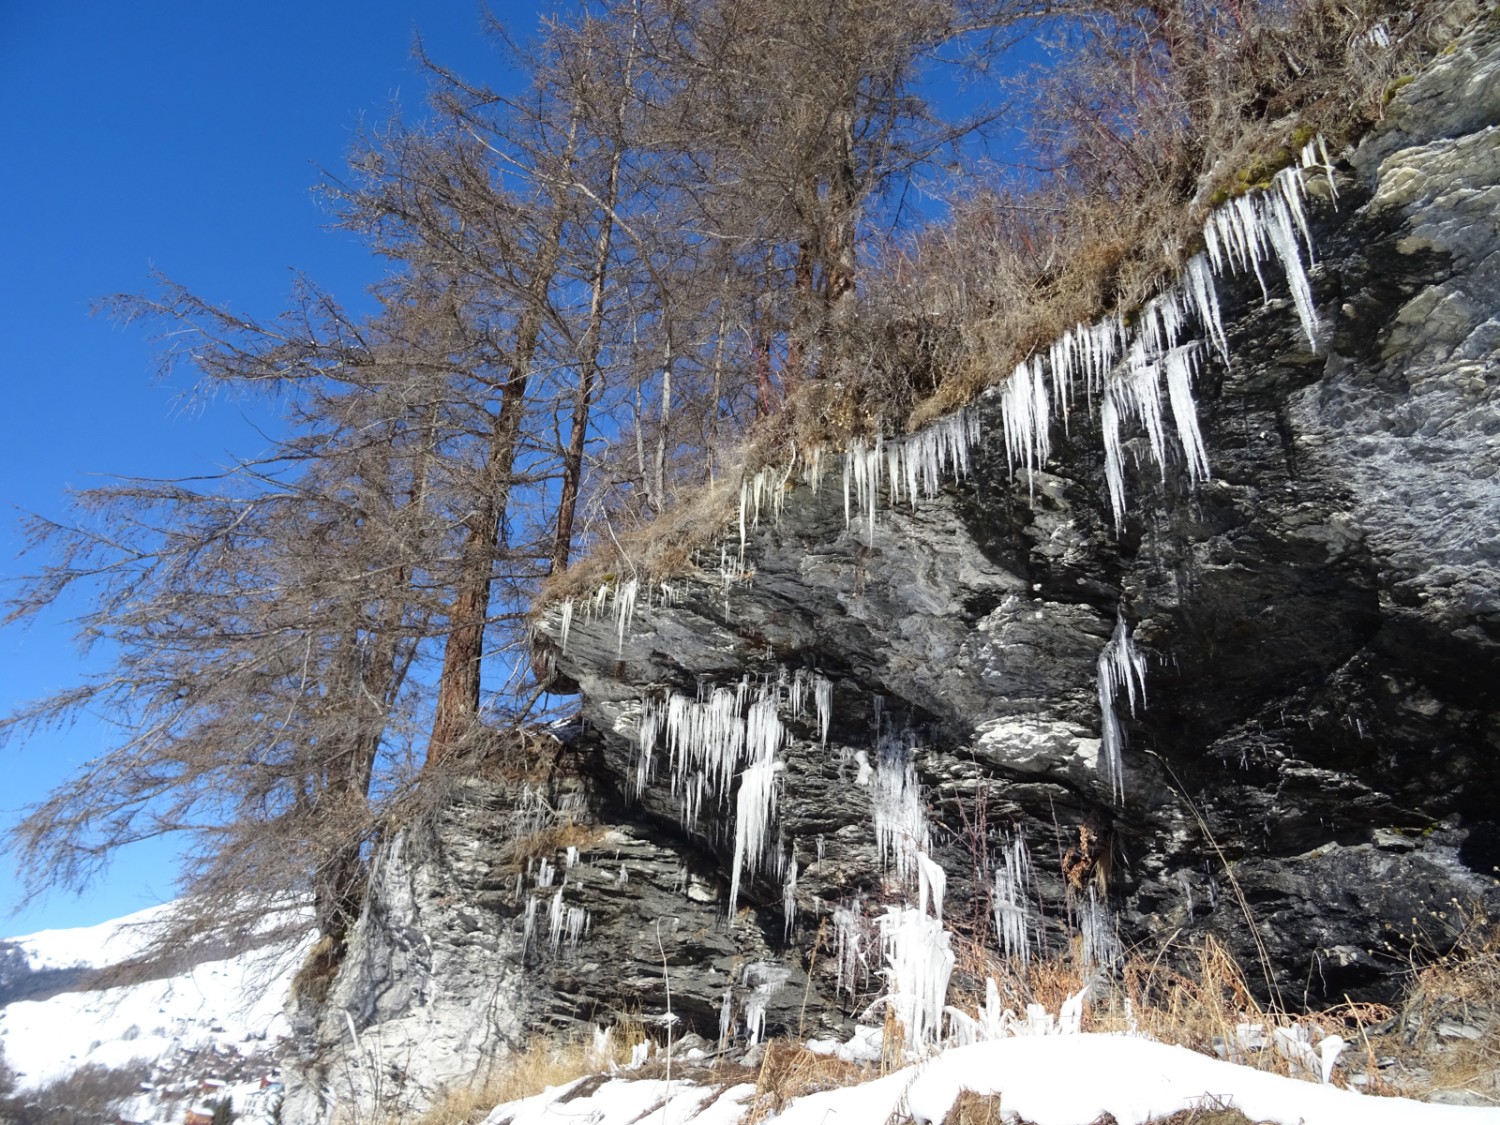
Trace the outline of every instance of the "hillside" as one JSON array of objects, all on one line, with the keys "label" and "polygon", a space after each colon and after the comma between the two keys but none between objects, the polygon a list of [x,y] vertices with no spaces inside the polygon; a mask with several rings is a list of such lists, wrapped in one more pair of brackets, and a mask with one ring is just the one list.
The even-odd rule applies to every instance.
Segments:
[{"label": "hillside", "polygon": [[[291,977],[305,952],[306,941],[275,942],[228,957],[209,955],[173,970],[156,968],[136,983],[110,983],[121,976],[141,976],[138,959],[174,907],[169,903],[95,926],[42,932],[0,940],[0,951],[11,953],[5,987],[19,997],[0,1004],[0,1055],[14,1076],[16,1105],[68,1105],[74,1096],[88,1096],[81,1074],[105,1089],[131,1094],[121,1104],[121,1120],[132,1122],[180,1122],[186,1109],[209,1098],[233,1097],[247,1124],[267,1120],[281,1083],[276,1082],[288,1029],[282,1010]],[[264,1089],[262,1080],[275,1081],[276,1089]]]}]

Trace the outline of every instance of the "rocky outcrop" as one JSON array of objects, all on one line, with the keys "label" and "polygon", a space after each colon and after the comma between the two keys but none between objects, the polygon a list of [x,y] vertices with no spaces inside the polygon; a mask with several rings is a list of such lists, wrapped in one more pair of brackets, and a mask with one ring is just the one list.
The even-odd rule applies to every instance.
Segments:
[{"label": "rocky outcrop", "polygon": [[[1446,946],[1470,910],[1500,910],[1500,398],[1500,33],[1479,26],[1397,94],[1388,121],[1340,165],[1339,198],[1313,201],[1313,290],[1324,333],[1312,351],[1282,290],[1263,300],[1254,280],[1223,294],[1230,362],[1208,361],[1196,389],[1213,478],[1191,486],[1130,447],[1126,521],[1111,525],[1098,420],[1079,411],[1034,477],[1008,471],[997,398],[977,404],[981,436],[968,477],[934,499],[847,524],[842,493],[798,484],[748,541],[749,581],[688,576],[625,622],[579,615],[566,630],[555,607],[541,626],[562,685],[579,691],[584,724],[544,778],[477,778],[456,793],[436,825],[413,830],[383,860],[347,961],[324,1005],[308,1005],[303,1024],[314,1087],[349,1082],[360,1099],[420,1097],[535,1027],[632,1015],[702,1035],[845,1031],[876,990],[872,921],[880,906],[908,895],[878,843],[868,765],[881,754],[910,755],[932,828],[928,853],[947,870],[949,926],[994,943],[995,871],[1022,840],[1032,860],[1023,894],[1032,946],[1108,958],[1119,945],[1151,951],[1211,932],[1235,950],[1257,987],[1293,1004],[1390,996],[1410,958]],[[643,701],[741,683],[775,684],[801,671],[832,684],[827,744],[812,708],[787,709],[770,849],[730,904],[737,848],[733,798],[687,826],[663,758],[653,779],[640,770]],[[1120,794],[1102,767],[1098,661],[1121,621],[1145,667],[1145,702],[1115,706],[1125,737]]]}]

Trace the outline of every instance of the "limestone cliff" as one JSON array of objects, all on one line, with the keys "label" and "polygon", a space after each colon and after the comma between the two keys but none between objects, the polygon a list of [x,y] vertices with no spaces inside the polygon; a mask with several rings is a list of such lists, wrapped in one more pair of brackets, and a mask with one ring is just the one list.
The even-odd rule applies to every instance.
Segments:
[{"label": "limestone cliff", "polygon": [[[1212,478],[1157,472],[1138,437],[1124,449],[1130,505],[1120,528],[1112,524],[1098,412],[1076,411],[1036,474],[1009,471],[998,395],[981,399],[970,473],[934,498],[847,521],[842,492],[795,483],[747,539],[745,581],[691,575],[620,622],[604,617],[546,615],[539,644],[580,699],[582,719],[527,776],[477,777],[454,794],[435,824],[413,827],[382,858],[350,955],[323,1004],[303,1003],[305,1121],[324,1087],[338,1100],[414,1104],[535,1026],[667,1016],[668,997],[677,1035],[844,1032],[878,990],[872,923],[882,904],[916,893],[895,877],[890,840],[877,838],[875,767],[908,755],[929,826],[924,852],[946,871],[949,924],[999,941],[1006,855],[1030,854],[1020,896],[1028,948],[1056,952],[1081,942],[1096,959],[1212,931],[1231,945],[1258,986],[1294,1004],[1391,995],[1412,952],[1442,948],[1468,909],[1500,910],[1500,360],[1500,32],[1481,25],[1397,94],[1385,123],[1338,164],[1337,196],[1311,200],[1312,293],[1323,332],[1313,351],[1278,278],[1265,301],[1253,277],[1220,289],[1229,362],[1210,356],[1198,376],[1195,399]],[[752,856],[736,838],[736,798],[685,815],[665,748],[647,770],[640,735],[643,715],[675,693],[687,699],[746,679],[778,689],[784,726],[766,847]],[[1120,635],[1143,661],[1144,699],[1126,706],[1126,674],[1112,708],[1124,735],[1119,793],[1101,759],[1100,655]],[[829,685],[827,738],[811,696],[816,677]]]}]

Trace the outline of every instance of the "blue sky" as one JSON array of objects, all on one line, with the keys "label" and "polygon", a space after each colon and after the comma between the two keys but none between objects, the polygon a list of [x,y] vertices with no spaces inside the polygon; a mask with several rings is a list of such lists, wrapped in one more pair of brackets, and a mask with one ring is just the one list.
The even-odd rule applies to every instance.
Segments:
[{"label": "blue sky", "polygon": [[[378,123],[396,105],[419,114],[425,84],[410,50],[419,31],[430,56],[476,79],[505,86],[504,60],[480,34],[480,6],[472,0],[264,0],[248,6],[153,0],[114,5],[76,0],[0,0],[0,343],[0,504],[0,578],[23,573],[17,511],[63,516],[67,487],[86,487],[108,473],[179,477],[258,451],[255,405],[217,401],[189,409],[181,387],[153,381],[154,348],[145,332],[90,315],[91,304],[112,293],[144,291],[153,267],[207,297],[258,317],[276,314],[300,270],[356,308],[376,265],[352,236],[332,230],[312,191],[323,169],[337,171],[361,120]],[[83,900],[59,895],[10,917],[19,895],[8,863],[0,864],[0,935],[102,920],[171,897],[171,850],[146,846],[123,854],[104,883]],[[72,683],[82,667],[64,613],[0,632],[0,711]],[[105,745],[107,731],[86,721],[67,731],[0,749],[0,808],[8,812],[33,801]],[[537,4],[496,2],[494,13],[523,35],[537,24]]]}]

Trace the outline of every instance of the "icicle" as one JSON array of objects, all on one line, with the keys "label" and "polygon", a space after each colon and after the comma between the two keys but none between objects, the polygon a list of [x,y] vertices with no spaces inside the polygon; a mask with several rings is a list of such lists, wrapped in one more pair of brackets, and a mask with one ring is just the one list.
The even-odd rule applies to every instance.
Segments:
[{"label": "icicle", "polygon": [[548,859],[544,857],[540,861],[536,877],[536,887],[541,888],[551,888],[555,875],[555,871]]},{"label": "icicle", "polygon": [[916,1053],[936,1043],[954,961],[949,935],[939,920],[916,909],[892,906],[888,908],[880,923],[889,994],[883,999],[903,1028],[908,1051]]},{"label": "icicle", "polygon": [[873,773],[872,802],[877,848],[883,863],[890,865],[901,882],[909,885],[918,874],[918,855],[930,848],[929,831],[911,749],[891,738],[881,749]]},{"label": "icicle", "polygon": [[783,887],[784,940],[790,944],[795,924],[796,910],[796,895],[798,872],[798,864],[794,854],[789,863]]},{"label": "icicle", "polygon": [[1201,479],[1208,479],[1211,475],[1206,451],[1198,424],[1192,386],[1198,363],[1198,344],[1190,343],[1167,353],[1162,362],[1168,388],[1169,398],[1177,434],[1188,466],[1190,482],[1195,484]]},{"label": "icicle", "polygon": [[622,653],[624,638],[633,619],[639,586],[638,579],[633,578],[617,584],[613,607],[618,643],[617,651]]},{"label": "icicle", "polygon": [[824,447],[820,444],[814,446],[811,452],[807,477],[812,492],[815,497],[820,493],[824,471]]},{"label": "icicle", "polygon": [[941,922],[947,875],[943,868],[924,852],[919,852],[916,858],[919,878],[919,908],[925,911],[930,898],[934,917]]},{"label": "icicle", "polygon": [[1079,919],[1082,959],[1085,967],[1113,965],[1121,956],[1121,946],[1115,930],[1114,918],[1107,905],[1099,901],[1094,888],[1090,886]]},{"label": "icicle", "polygon": [[560,618],[559,635],[561,651],[566,654],[570,630],[575,610],[575,605],[573,597],[567,597],[562,600],[560,607]]},{"label": "icicle", "polygon": [[570,846],[566,849],[565,858],[565,865],[567,869],[571,869],[577,864],[579,857],[579,849],[575,846]]},{"label": "icicle", "polygon": [[728,1048],[733,1027],[733,995],[732,988],[726,987],[721,1000],[719,1023],[719,1042],[721,1051]]},{"label": "icicle", "polygon": [[1114,388],[1106,385],[1101,406],[1101,427],[1105,449],[1105,465],[1107,486],[1116,530],[1122,525],[1125,509],[1123,450],[1120,434],[1120,411]]},{"label": "icicle", "polygon": [[842,993],[854,998],[858,988],[862,969],[867,970],[863,947],[864,934],[860,899],[857,895],[847,908],[835,907],[834,914],[836,978],[836,996]]},{"label": "icicle", "polygon": [[1018,960],[1023,966],[1030,963],[1030,922],[1026,889],[1031,877],[1031,861],[1024,839],[1018,834],[1009,844],[1002,848],[1000,862],[995,869],[993,906],[996,931],[1006,957]]},{"label": "icicle", "polygon": [[525,909],[523,935],[523,951],[529,948],[535,936],[535,929],[538,901],[537,896],[534,894],[528,897]]},{"label": "icicle", "polygon": [[745,1005],[745,1023],[748,1042],[753,1045],[759,1042],[765,1035],[767,1005],[790,979],[791,971],[788,967],[762,962],[753,962],[745,969],[744,982],[751,990]]},{"label": "icicle", "polygon": [[821,748],[826,749],[832,710],[832,682],[821,676],[816,676],[813,682],[814,700],[817,713]]},{"label": "icicle", "polygon": [[1301,201],[1303,185],[1299,169],[1287,168],[1277,174],[1275,181],[1278,192],[1269,197],[1264,208],[1268,241],[1282,263],[1300,322],[1313,350],[1317,350],[1319,326],[1310,286],[1299,251],[1294,222],[1311,251],[1312,243]]},{"label": "icicle", "polygon": [[1145,658],[1135,650],[1122,619],[1118,619],[1113,635],[1098,657],[1096,663],[1102,734],[1100,768],[1108,778],[1115,803],[1123,802],[1123,774],[1122,755],[1124,738],[1114,707],[1115,694],[1123,687],[1127,694],[1132,715],[1136,713],[1138,686],[1142,706],[1145,700]]},{"label": "icicle", "polygon": [[638,799],[654,777],[654,754],[668,708],[657,700],[649,698],[642,700],[640,714],[637,721],[637,738],[638,752],[631,796]]},{"label": "icicle", "polygon": [[729,906],[731,919],[737,907],[742,870],[751,877],[757,872],[761,855],[765,850],[777,803],[776,773],[783,767],[780,763],[769,757],[754,762],[743,772],[737,797],[734,848]]},{"label": "icicle", "polygon": [[1211,265],[1205,254],[1199,253],[1189,260],[1184,272],[1184,276],[1188,294],[1192,301],[1199,322],[1209,334],[1222,359],[1227,363],[1229,358],[1228,342],[1222,322],[1220,305]]}]

